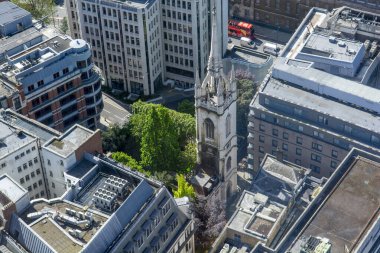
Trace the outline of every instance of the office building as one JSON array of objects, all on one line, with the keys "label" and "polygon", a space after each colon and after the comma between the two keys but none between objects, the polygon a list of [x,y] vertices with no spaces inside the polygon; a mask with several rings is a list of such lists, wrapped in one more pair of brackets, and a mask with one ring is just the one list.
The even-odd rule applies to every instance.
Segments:
[{"label": "office building", "polygon": [[253,253],[265,252],[276,253],[290,252],[291,253],[309,252],[314,253],[320,252],[327,253],[354,252],[358,253],[371,252],[379,252],[380,238],[379,228],[380,224],[379,204],[380,200],[378,186],[379,182],[380,164],[380,157],[358,149],[354,148],[350,152],[303,213],[299,217],[287,234],[276,247],[271,247],[265,246],[261,243],[255,246]]},{"label": "office building", "polygon": [[[378,96],[380,98],[379,81],[379,58],[377,40],[379,34],[376,23],[366,22],[370,19],[377,19],[376,15],[345,7],[343,7],[332,12],[315,8],[311,10],[285,47],[268,75],[264,80],[250,105],[249,121],[248,152],[249,168],[256,170],[264,157],[265,153],[276,154],[280,149],[285,160],[311,169],[314,176],[328,178],[353,146],[371,152],[379,152],[380,145]],[[364,18],[355,19],[359,14]]]},{"label": "office building", "polygon": [[269,246],[275,245],[284,237],[291,227],[321,189],[326,179],[318,180],[310,175],[310,170],[288,162],[281,159],[281,156],[275,157],[267,153],[260,167],[260,170],[252,182],[251,187],[245,190],[242,194],[236,206],[236,210],[227,223],[225,227],[216,240],[211,248],[211,252],[224,252],[222,253],[234,252],[234,249],[240,252],[249,252],[259,243]]},{"label": "office building", "polygon": [[102,153],[102,148],[100,130],[94,131],[85,128],[79,125],[75,125],[64,133],[59,132],[40,123],[14,112],[9,109],[6,110],[0,109],[0,175],[5,173],[28,191],[31,199],[38,198],[52,198],[60,196],[68,189],[65,183],[65,173],[76,163],[82,159],[85,153]]},{"label": "office building", "polygon": [[7,58],[6,62],[0,66],[0,94],[3,95],[2,107],[11,108],[20,113],[58,130],[63,131],[78,123],[93,129],[97,128],[100,117],[100,113],[103,107],[101,88],[101,76],[92,62],[90,46],[85,41],[78,39],[74,40],[66,36],[57,36],[43,41]]},{"label": "office building", "polygon": [[[107,86],[117,90],[122,90],[139,95],[152,95],[163,85],[168,85],[185,90],[194,88],[196,71],[200,72],[200,78],[203,79],[205,74],[211,34],[211,28],[209,20],[209,13],[211,8],[208,0],[196,1],[190,0],[174,1],[170,0],[122,1],[111,0],[103,2],[96,2],[84,0],[77,1],[69,1],[67,5],[71,35],[75,38],[82,38],[91,44],[95,64],[102,70],[105,77]],[[218,37],[222,42],[222,56],[226,48],[227,40],[227,29],[223,30],[219,27],[227,27],[227,14],[226,3],[222,1],[215,1],[215,8],[221,14],[217,17],[218,27]]]},{"label": "office building", "polygon": [[375,13],[380,13],[380,2],[373,0],[294,0],[249,0],[245,1],[235,0],[231,0],[229,3],[229,15],[234,17],[253,22],[272,26],[279,29],[291,31],[295,31],[298,26],[310,10],[311,8],[316,7],[323,8],[330,10],[344,6],[348,6],[353,8],[357,8],[364,11]]},{"label": "office building", "polygon": [[149,179],[106,158],[100,158],[87,155],[67,172],[66,183],[70,186],[62,196],[53,200],[37,199],[29,202],[26,210],[13,213],[8,231],[13,238],[30,252],[65,252],[69,253],[86,252],[98,253],[109,252],[155,252],[159,253],[194,252],[194,228],[193,221],[183,209],[182,204],[178,205],[169,192],[161,183]]}]

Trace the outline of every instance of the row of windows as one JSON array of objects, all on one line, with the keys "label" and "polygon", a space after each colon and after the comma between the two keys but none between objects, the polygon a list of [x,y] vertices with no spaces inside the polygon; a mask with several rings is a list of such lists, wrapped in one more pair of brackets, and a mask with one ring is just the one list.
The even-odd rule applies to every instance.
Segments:
[{"label": "row of windows", "polygon": [[170,55],[170,56],[166,54],[165,57],[166,62],[171,63],[179,64],[183,66],[188,66],[193,67],[193,60],[184,59],[180,57]]},{"label": "row of windows", "polygon": [[[166,216],[170,209],[171,205],[170,200],[158,210],[160,211],[155,210],[150,214],[150,219],[145,221],[143,225],[142,224],[143,232],[139,231],[133,236],[134,242],[134,246],[132,243],[128,243],[123,252],[135,252],[134,249],[136,246],[139,250],[144,243],[144,239],[148,239],[152,232],[154,228],[160,224],[162,218]],[[169,232],[173,232],[178,225],[178,220],[174,212],[166,221],[166,226],[160,229],[159,235],[164,244],[169,237]],[[160,244],[157,236],[151,240],[151,248],[154,252],[158,252],[160,248]]]},{"label": "row of windows", "polygon": [[182,13],[178,11],[172,11],[164,9],[162,11],[162,16],[165,17],[176,19],[181,21],[185,21],[192,22],[192,15],[190,14]]},{"label": "row of windows", "polygon": [[[355,135],[355,130],[352,126],[344,124],[340,124],[338,125],[339,129],[336,127],[331,127],[335,130],[341,131],[348,135]],[[315,118],[313,119],[309,119],[314,121],[320,125],[327,126],[329,125],[329,118],[324,115],[319,115]],[[308,114],[308,111],[304,112],[302,109],[298,108],[294,108],[292,113],[296,116],[302,116]],[[380,143],[380,139],[378,136],[371,134],[370,141],[371,143],[375,145],[379,145]],[[313,135],[322,139],[324,138],[324,134],[317,131],[313,131]],[[265,104],[268,105],[272,102],[269,98],[265,98],[264,101]],[[261,114],[261,118],[265,120],[265,114]],[[304,127],[300,126],[302,129],[298,129],[299,131],[303,131],[303,128]],[[285,122],[284,121],[285,127],[287,123],[289,126],[289,122]],[[277,123],[279,122],[274,122]]]},{"label": "row of windows", "polygon": [[[33,163],[31,159],[28,163],[24,163],[23,165],[23,169],[25,170],[28,168],[28,164],[30,168],[31,167],[33,166]],[[38,163],[38,158],[36,157],[32,160],[34,160],[34,164]],[[18,172],[22,172],[22,170],[21,166],[18,166]]]},{"label": "row of windows", "polygon": [[28,154],[32,151],[36,150],[36,147],[34,146],[30,148],[32,149],[31,150],[29,149],[28,149],[24,152],[20,153],[20,154],[15,156],[15,160],[17,160],[25,156],[25,153]]},{"label": "row of windows", "polygon": [[179,24],[172,22],[174,23],[167,21],[163,21],[163,28],[168,29],[175,31],[183,32],[187,33],[192,34],[192,27],[190,26]]},{"label": "row of windows", "polygon": [[191,2],[189,2],[178,0],[162,0],[162,4],[164,5],[180,8],[191,10]]},{"label": "row of windows", "polygon": [[[312,153],[310,157],[311,160],[318,163],[321,163],[322,158],[319,155]],[[311,164],[310,167],[315,173],[320,173],[320,169],[319,166]],[[337,161],[331,160],[330,165],[331,168],[334,169],[337,167]],[[265,154],[265,150],[263,146],[259,146],[259,153],[264,154]],[[302,156],[302,150],[298,148],[296,148],[296,155],[300,156],[301,154]],[[271,154],[275,156],[278,154],[276,153],[280,150],[276,149],[278,150],[272,150]],[[299,159],[295,159],[295,164],[300,165],[301,165],[301,160]],[[288,160],[288,156],[287,154],[283,154],[283,158],[284,160]],[[262,161],[262,159],[260,159],[259,163],[263,162]],[[250,159],[253,159],[253,156],[251,155]],[[288,150],[283,150],[286,151]]]},{"label": "row of windows", "polygon": [[[320,152],[322,152],[323,146],[320,144],[313,142],[312,143],[311,148]],[[296,143],[300,145],[303,145],[303,138],[301,137],[296,137]],[[338,154],[338,151],[334,150],[332,150],[331,155],[332,157],[337,158]],[[289,135],[287,132],[283,132],[283,138],[284,140],[288,140],[289,139]],[[278,130],[276,129],[272,129],[272,135],[276,137],[278,137]],[[259,135],[259,142],[264,143],[265,141],[265,136],[261,135]],[[277,140],[272,140],[272,146],[277,148],[278,144]],[[288,150],[288,144],[284,143],[282,148],[284,149],[282,150]]]},{"label": "row of windows", "polygon": [[[32,172],[30,175],[26,175],[24,179],[24,177],[19,180],[21,184],[25,184],[24,183],[29,181],[30,179],[35,177],[36,175],[37,173],[37,175],[41,174],[41,173],[40,169],[37,169],[36,172]],[[43,184],[41,178],[38,182],[38,185],[41,186]],[[37,188],[37,183],[33,183],[34,189]]]},{"label": "row of windows", "polygon": [[186,48],[179,46],[169,44],[169,46],[166,42],[164,46],[164,47],[167,51],[176,53],[183,54],[187,56],[193,56],[193,50],[191,49]]}]

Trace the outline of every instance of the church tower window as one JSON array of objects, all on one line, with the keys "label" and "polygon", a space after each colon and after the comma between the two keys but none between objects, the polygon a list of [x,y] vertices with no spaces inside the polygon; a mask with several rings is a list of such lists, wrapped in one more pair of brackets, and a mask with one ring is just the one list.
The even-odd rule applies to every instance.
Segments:
[{"label": "church tower window", "polygon": [[206,134],[206,138],[210,139],[214,139],[214,126],[213,122],[209,119],[207,119],[205,120]]}]

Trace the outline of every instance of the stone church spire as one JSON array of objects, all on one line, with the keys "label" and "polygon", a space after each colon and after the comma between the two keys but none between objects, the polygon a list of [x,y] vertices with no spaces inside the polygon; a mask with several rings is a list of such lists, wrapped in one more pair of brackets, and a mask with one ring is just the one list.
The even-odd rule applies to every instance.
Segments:
[{"label": "stone church spire", "polygon": [[220,107],[224,106],[226,99],[231,91],[230,87],[230,83],[228,79],[225,75],[223,71],[223,64],[221,52],[220,47],[220,41],[218,41],[217,30],[216,9],[215,5],[212,10],[212,28],[211,41],[210,52],[207,69],[207,73],[205,78],[202,84],[200,94],[205,100],[211,106]]},{"label": "stone church spire", "polygon": [[[212,26],[210,54],[207,69],[207,73],[202,83],[200,80],[198,71],[196,71],[195,95],[196,123],[197,160],[198,168],[192,179],[192,183],[197,193],[207,196],[212,193],[217,196],[225,203],[237,190],[237,145],[236,122],[236,101],[237,96],[235,74],[233,65],[231,75],[227,77],[224,73],[222,55],[220,48],[221,41],[218,36],[216,9],[214,4],[211,17]],[[221,0],[214,0],[217,3]]]},{"label": "stone church spire", "polygon": [[212,12],[212,27],[211,44],[210,53],[208,63],[208,69],[207,67],[208,72],[212,73],[215,77],[219,75],[222,70],[223,66],[222,62],[222,58],[220,54],[221,52],[218,39],[217,32],[216,10],[216,8],[214,5]]}]

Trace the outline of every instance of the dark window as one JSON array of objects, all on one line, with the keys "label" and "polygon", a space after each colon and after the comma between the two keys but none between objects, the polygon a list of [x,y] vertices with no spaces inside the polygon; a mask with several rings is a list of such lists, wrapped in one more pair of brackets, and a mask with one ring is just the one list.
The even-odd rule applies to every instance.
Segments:
[{"label": "dark window", "polygon": [[68,68],[64,68],[63,70],[63,74],[67,74],[69,71],[69,69]]},{"label": "dark window", "polygon": [[41,96],[41,101],[44,102],[48,100],[49,99],[48,94],[49,93],[46,93]]},{"label": "dark window", "polygon": [[289,136],[288,133],[284,132],[283,135],[283,139],[284,139],[288,140]]},{"label": "dark window", "polygon": [[53,78],[55,79],[59,78],[60,75],[59,72],[57,72],[53,74]]},{"label": "dark window", "polygon": [[297,155],[301,155],[302,154],[302,150],[300,148],[296,148],[296,153]]},{"label": "dark window", "polygon": [[38,86],[39,87],[43,85],[44,85],[44,80],[41,80],[37,82]]},{"label": "dark window", "polygon": [[207,119],[205,120],[206,132],[206,138],[213,139],[214,139],[214,126],[213,122],[209,119]]},{"label": "dark window", "polygon": [[338,152],[336,150],[332,150],[332,155],[331,153],[332,157],[337,158],[338,154]]},{"label": "dark window", "polygon": [[300,137],[297,137],[296,142],[297,140],[297,144],[301,144],[302,146],[302,141],[304,140]]},{"label": "dark window", "polygon": [[57,93],[60,94],[64,92],[65,90],[65,89],[64,85],[62,85],[57,88]]}]

